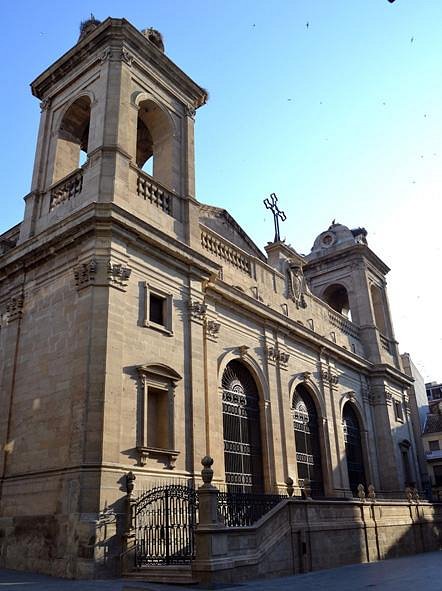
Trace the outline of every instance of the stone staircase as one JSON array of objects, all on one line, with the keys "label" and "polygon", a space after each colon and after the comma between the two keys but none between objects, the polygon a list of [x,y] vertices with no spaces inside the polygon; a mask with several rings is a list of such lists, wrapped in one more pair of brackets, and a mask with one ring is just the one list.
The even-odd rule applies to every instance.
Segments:
[{"label": "stone staircase", "polygon": [[[127,580],[128,584],[134,582],[181,584],[186,585],[196,584],[198,581],[193,577],[192,573],[191,564],[187,565],[154,565],[123,573],[123,578]],[[134,585],[127,586],[127,591],[136,591],[138,588]],[[144,587],[139,587],[140,591]]]}]

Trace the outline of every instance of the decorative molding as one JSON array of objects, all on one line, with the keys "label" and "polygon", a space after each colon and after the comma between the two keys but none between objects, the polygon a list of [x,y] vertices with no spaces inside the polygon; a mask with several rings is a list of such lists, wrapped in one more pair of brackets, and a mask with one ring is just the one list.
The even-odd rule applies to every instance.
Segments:
[{"label": "decorative molding", "polygon": [[204,320],[207,310],[207,305],[202,302],[190,300],[188,303],[188,310],[191,317],[196,320]]},{"label": "decorative molding", "polygon": [[8,323],[12,322],[21,318],[22,318],[23,312],[24,300],[24,296],[22,292],[16,296],[11,297],[7,303],[6,308],[7,315],[7,319]]},{"label": "decorative molding", "polygon": [[240,358],[243,359],[246,355],[249,349],[249,347],[245,345],[243,345],[238,347]]},{"label": "decorative molding", "polygon": [[370,401],[370,397],[371,393],[370,389],[367,385],[363,385],[361,389],[362,398],[365,403],[369,403]]},{"label": "decorative molding", "polygon": [[330,366],[324,365],[323,363],[323,366],[320,371],[320,375],[324,384],[329,384],[332,389],[337,389],[337,386],[339,382],[339,376],[335,373],[333,371]]},{"label": "decorative molding", "polygon": [[166,461],[167,468],[174,469],[177,458],[180,452],[176,450],[169,450],[150,447],[146,447],[138,446],[137,449],[139,453],[139,463],[141,466],[145,466],[147,462],[148,458],[158,459],[162,459]]},{"label": "decorative molding", "polygon": [[347,398],[347,400],[351,402],[355,402],[356,400],[356,394],[353,390],[346,392],[343,397]]},{"label": "decorative molding", "polygon": [[99,59],[102,64],[108,60],[110,58],[111,54],[111,49],[108,47],[107,47],[100,56]]},{"label": "decorative molding", "polygon": [[134,59],[134,56],[127,50],[123,48],[121,51],[120,58],[123,61],[130,67],[131,67]]},{"label": "decorative molding", "polygon": [[289,354],[280,350],[276,347],[272,346],[268,346],[266,349],[266,355],[268,360],[273,362],[283,368],[287,367],[290,356]]},{"label": "decorative molding", "polygon": [[369,393],[369,403],[374,406],[384,404],[388,406],[392,406],[392,393],[386,388],[381,389],[377,389]]},{"label": "decorative molding", "polygon": [[113,263],[109,260],[107,267],[107,277],[110,286],[126,289],[132,270],[128,267],[124,266],[120,263]]},{"label": "decorative molding", "polygon": [[88,261],[80,264],[74,267],[74,277],[77,290],[79,290],[94,284],[96,277],[98,266],[97,261],[93,258]]},{"label": "decorative molding", "polygon": [[51,103],[51,98],[49,97],[45,97],[40,103],[40,110],[41,112],[46,111],[49,107]]},{"label": "decorative molding", "polygon": [[194,120],[195,118],[196,112],[196,108],[192,105],[188,105],[187,107],[186,105],[185,112],[186,116],[189,117]]},{"label": "decorative molding", "polygon": [[208,320],[206,324],[206,332],[207,336],[211,338],[213,340],[217,340],[220,331],[221,325],[221,324],[213,320]]}]

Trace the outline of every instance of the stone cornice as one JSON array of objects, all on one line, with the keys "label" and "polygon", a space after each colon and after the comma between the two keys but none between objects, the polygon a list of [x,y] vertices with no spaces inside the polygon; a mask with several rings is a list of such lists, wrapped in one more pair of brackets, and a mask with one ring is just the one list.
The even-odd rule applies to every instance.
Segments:
[{"label": "stone cornice", "polygon": [[166,77],[175,81],[177,86],[185,91],[188,100],[197,108],[207,102],[207,92],[190,78],[163,53],[144,37],[142,33],[138,30],[125,19],[115,19],[109,17],[98,26],[96,30],[87,35],[57,60],[31,83],[32,94],[42,100],[46,98],[50,88],[64,77],[66,73],[77,67],[83,60],[89,62],[90,55],[95,55],[95,62],[100,63],[104,48],[112,42],[112,47],[126,49],[126,45],[143,60],[147,61],[153,69],[157,71],[161,78]]},{"label": "stone cornice", "polygon": [[37,235],[18,245],[12,250],[0,257],[0,282],[10,275],[40,263],[62,249],[72,247],[80,237],[89,233],[102,234],[107,234],[109,238],[117,234],[123,234],[125,239],[141,247],[143,243],[154,245],[163,257],[168,257],[172,260],[193,270],[194,274],[207,279],[218,274],[220,267],[217,263],[198,251],[194,250],[184,243],[166,234],[162,231],[112,203],[91,203],[80,210],[74,212],[68,217],[52,225]]},{"label": "stone cornice", "polygon": [[308,274],[308,270],[324,263],[325,262],[335,262],[342,258],[346,259],[345,264],[348,265],[348,257],[354,257],[355,260],[365,259],[371,263],[381,275],[385,275],[391,270],[366,244],[353,244],[348,247],[325,253],[323,256],[319,256],[315,258],[307,259],[304,269],[307,276]]}]

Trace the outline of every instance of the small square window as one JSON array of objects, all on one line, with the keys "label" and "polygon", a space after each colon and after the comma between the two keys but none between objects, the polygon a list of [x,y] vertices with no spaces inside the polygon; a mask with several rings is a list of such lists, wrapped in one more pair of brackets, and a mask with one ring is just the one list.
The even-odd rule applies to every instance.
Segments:
[{"label": "small square window", "polygon": [[429,450],[432,451],[439,451],[440,449],[440,444],[439,440],[432,440],[428,442],[429,444]]},{"label": "small square window", "polygon": [[400,422],[403,422],[404,418],[403,417],[403,413],[402,406],[401,402],[397,401],[393,401],[394,407],[395,419]]},{"label": "small square window", "polygon": [[172,333],[172,295],[145,282],[142,285],[144,293],[144,316],[142,324],[147,327],[168,333],[170,336]]}]

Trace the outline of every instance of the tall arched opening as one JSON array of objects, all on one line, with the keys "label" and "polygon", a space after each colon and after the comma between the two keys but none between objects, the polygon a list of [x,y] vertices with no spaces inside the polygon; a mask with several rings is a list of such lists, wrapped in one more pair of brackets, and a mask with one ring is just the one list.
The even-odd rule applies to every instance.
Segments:
[{"label": "tall arched opening", "polygon": [[374,317],[376,326],[383,335],[388,335],[387,328],[385,319],[384,306],[382,293],[379,287],[373,284],[370,288],[373,308]]},{"label": "tall arched opening", "polygon": [[54,183],[63,178],[78,168],[82,163],[82,153],[85,160],[88,149],[90,120],[91,112],[91,99],[87,96],[81,96],[72,103],[66,111],[62,118],[58,132],[55,158],[53,176],[52,182]]},{"label": "tall arched opening", "polygon": [[296,448],[296,455],[299,487],[304,488],[307,479],[311,490],[312,496],[323,496],[324,492],[320,437],[318,416],[315,404],[308,390],[303,384],[299,384],[296,388],[292,401],[292,414]]},{"label": "tall arched opening", "polygon": [[247,367],[237,360],[229,362],[223,373],[222,380],[223,431],[224,441],[225,476],[228,492],[239,492],[260,493],[264,492],[264,484],[262,458],[261,431],[259,405],[259,395],[255,380]]},{"label": "tall arched opening", "polygon": [[348,294],[347,289],[343,285],[339,284],[332,284],[326,288],[323,294],[323,298],[328,305],[335,310],[344,316],[350,319],[352,318],[351,313]]},{"label": "tall arched opening", "polygon": [[168,187],[172,187],[173,141],[173,131],[171,119],[156,103],[151,100],[145,100],[140,103],[138,112],[137,129],[136,162],[138,167]]},{"label": "tall arched opening", "polygon": [[343,426],[349,485],[352,492],[356,497],[357,492],[357,488],[360,483],[366,486],[366,481],[363,457],[360,423],[355,411],[351,403],[347,402],[344,406],[343,413]]}]

